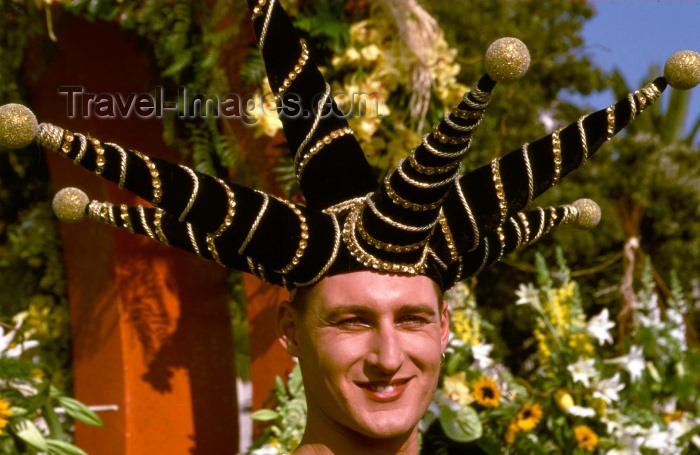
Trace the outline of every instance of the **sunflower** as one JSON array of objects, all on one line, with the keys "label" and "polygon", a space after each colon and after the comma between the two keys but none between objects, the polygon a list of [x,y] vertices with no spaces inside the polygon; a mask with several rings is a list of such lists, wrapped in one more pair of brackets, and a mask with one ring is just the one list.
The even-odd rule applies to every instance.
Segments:
[{"label": "sunflower", "polygon": [[529,403],[524,405],[517,415],[517,424],[520,429],[524,431],[529,431],[534,429],[541,419],[543,414],[542,409],[540,405],[535,403]]},{"label": "sunflower", "polygon": [[514,443],[516,437],[520,430],[516,421],[511,421],[505,434],[504,438],[507,444],[513,444],[513,441]]},{"label": "sunflower", "polygon": [[578,448],[593,452],[598,443],[598,437],[596,433],[589,427],[585,425],[579,425],[574,428],[574,434],[577,444]]},{"label": "sunflower", "polygon": [[494,380],[490,378],[482,377],[475,383],[473,395],[476,402],[482,406],[491,407],[498,407],[500,403],[501,392]]},{"label": "sunflower", "polygon": [[2,430],[9,422],[7,418],[13,415],[13,412],[9,409],[10,403],[7,401],[0,399],[0,434],[2,434]]}]

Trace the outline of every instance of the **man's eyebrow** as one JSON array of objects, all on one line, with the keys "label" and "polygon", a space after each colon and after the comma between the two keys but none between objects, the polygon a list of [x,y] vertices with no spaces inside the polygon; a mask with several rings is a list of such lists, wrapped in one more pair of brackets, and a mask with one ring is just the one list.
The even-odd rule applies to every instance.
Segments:
[{"label": "man's eyebrow", "polygon": [[398,308],[397,313],[402,314],[412,314],[421,313],[430,316],[434,316],[437,314],[437,310],[434,305],[429,304],[425,303],[417,303],[413,304],[405,304]]}]

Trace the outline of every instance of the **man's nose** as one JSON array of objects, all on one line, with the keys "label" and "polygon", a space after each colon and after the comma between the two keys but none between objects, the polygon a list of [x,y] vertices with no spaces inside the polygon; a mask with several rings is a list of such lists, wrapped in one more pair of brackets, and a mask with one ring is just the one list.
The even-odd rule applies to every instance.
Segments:
[{"label": "man's nose", "polygon": [[404,354],[400,339],[400,335],[393,325],[390,327],[381,327],[376,330],[374,336],[372,349],[367,358],[369,364],[385,372],[395,372],[400,368],[404,360]]}]

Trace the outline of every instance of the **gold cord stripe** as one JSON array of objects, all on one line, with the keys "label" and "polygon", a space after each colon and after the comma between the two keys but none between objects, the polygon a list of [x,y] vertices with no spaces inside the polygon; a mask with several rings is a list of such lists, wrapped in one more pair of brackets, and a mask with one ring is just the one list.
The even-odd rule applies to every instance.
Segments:
[{"label": "gold cord stripe", "polygon": [[269,197],[266,193],[255,191],[263,195],[263,203],[246,237],[238,250],[238,254],[242,255],[245,249],[248,245],[252,239],[259,225],[268,205],[269,201]]},{"label": "gold cord stripe", "polygon": [[182,223],[192,208],[194,204],[198,194],[199,188],[199,181],[194,171],[188,167],[181,165],[179,166],[188,173],[192,179],[193,185],[193,189],[187,204],[185,208],[181,214],[178,220]]}]

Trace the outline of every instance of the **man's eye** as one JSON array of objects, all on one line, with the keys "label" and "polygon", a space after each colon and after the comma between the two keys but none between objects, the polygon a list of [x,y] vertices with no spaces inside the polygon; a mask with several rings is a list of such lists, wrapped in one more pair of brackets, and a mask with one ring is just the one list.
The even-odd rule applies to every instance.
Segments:
[{"label": "man's eye", "polygon": [[420,316],[406,316],[399,319],[399,324],[406,326],[412,327],[416,327],[425,325],[430,322],[425,318]]},{"label": "man's eye", "polygon": [[359,317],[350,317],[341,319],[337,323],[336,321],[336,326],[342,327],[355,328],[368,327],[369,323],[363,318]]}]

